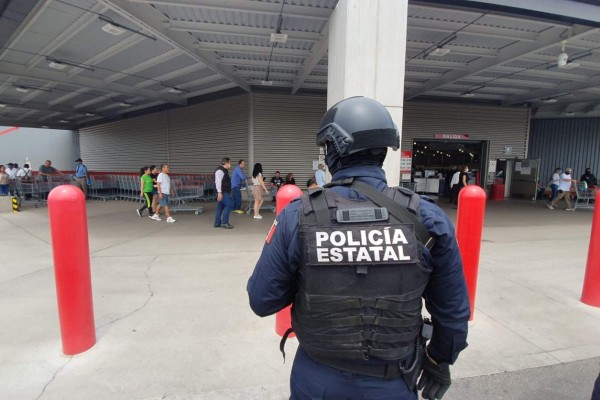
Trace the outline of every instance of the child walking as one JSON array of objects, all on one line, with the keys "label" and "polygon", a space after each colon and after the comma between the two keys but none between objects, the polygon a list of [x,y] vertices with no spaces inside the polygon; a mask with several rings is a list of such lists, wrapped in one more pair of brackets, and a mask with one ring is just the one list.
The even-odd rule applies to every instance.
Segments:
[{"label": "child walking", "polygon": [[144,209],[148,209],[150,217],[153,213],[152,207],[152,201],[154,185],[153,180],[151,176],[151,170],[149,166],[145,166],[140,169],[140,197],[143,197],[144,201],[144,205],[139,209],[136,209],[138,216],[142,217]]},{"label": "child walking", "polygon": [[171,183],[169,175],[169,165],[164,163],[161,167],[161,172],[158,176],[157,180],[159,203],[155,211],[154,215],[150,216],[150,218],[157,221],[161,221],[160,216],[161,207],[164,207],[167,218],[166,223],[173,223],[177,221],[170,216],[169,201],[169,196],[174,194],[171,188]]}]

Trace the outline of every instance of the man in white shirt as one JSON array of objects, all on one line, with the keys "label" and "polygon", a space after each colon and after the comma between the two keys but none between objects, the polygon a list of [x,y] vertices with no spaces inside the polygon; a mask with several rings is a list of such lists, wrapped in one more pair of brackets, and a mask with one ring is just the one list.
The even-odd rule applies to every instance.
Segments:
[{"label": "man in white shirt", "polygon": [[316,184],[321,187],[323,187],[326,183],[326,175],[324,169],[325,169],[325,165],[321,163],[318,165],[318,169],[315,173],[315,176]]},{"label": "man in white shirt", "polygon": [[32,172],[30,168],[29,164],[25,163],[23,168],[19,169],[16,175],[17,177],[22,179],[23,180],[28,181],[32,180]]},{"label": "man in white shirt", "polygon": [[559,188],[559,192],[556,198],[546,205],[550,209],[554,209],[557,205],[558,201],[564,199],[567,206],[566,211],[574,211],[570,202],[571,186],[574,181],[571,177],[572,169],[567,167],[564,172],[560,176]]},{"label": "man in white shirt", "polygon": [[159,200],[159,204],[156,209],[155,214],[149,217],[150,218],[157,221],[161,221],[160,214],[161,207],[164,207],[167,218],[166,223],[173,223],[177,221],[170,216],[169,199],[170,195],[175,195],[171,187],[171,183],[170,178],[168,174],[170,169],[168,164],[161,164],[161,172],[157,178],[157,185]]}]

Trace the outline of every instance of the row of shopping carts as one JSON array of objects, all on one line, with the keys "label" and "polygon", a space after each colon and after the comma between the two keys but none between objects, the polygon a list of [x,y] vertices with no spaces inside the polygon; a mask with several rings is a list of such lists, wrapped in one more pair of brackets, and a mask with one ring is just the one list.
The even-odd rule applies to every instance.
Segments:
[{"label": "row of shopping carts", "polygon": [[[140,177],[137,175],[108,174],[104,175],[92,175],[89,189],[90,198],[102,200],[118,199],[142,203],[143,199],[140,195]],[[170,198],[171,206],[171,211],[193,211],[197,215],[203,212],[203,208],[193,203],[211,200],[211,196],[205,193],[206,182],[202,179],[195,175],[178,175],[176,176],[171,176],[171,188],[175,195]]]},{"label": "row of shopping carts", "polygon": [[[198,216],[204,209],[192,203],[214,200],[216,198],[214,182],[207,181],[207,176],[188,175],[171,176],[171,185],[175,195],[171,197],[171,211],[194,211]],[[88,188],[88,198],[102,200],[124,200],[136,202],[144,201],[140,195],[140,177],[136,175],[108,174],[95,174],[90,176]],[[72,175],[59,175],[43,176],[37,175],[31,180],[16,179],[10,190],[20,199],[21,204],[30,204],[36,207],[45,204],[50,191],[57,186],[74,183]]]},{"label": "row of shopping carts", "polygon": [[73,179],[72,175],[60,175],[44,176],[38,175],[33,177],[33,179],[22,179],[22,177],[18,177],[13,181],[11,182],[10,191],[14,196],[18,197],[21,205],[32,205],[37,208],[38,206],[46,204],[47,198],[51,190],[58,186],[73,183]]}]

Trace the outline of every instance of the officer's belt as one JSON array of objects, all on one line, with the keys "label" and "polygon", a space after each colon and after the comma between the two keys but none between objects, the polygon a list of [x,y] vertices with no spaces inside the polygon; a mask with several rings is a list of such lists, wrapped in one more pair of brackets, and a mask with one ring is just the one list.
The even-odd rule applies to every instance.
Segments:
[{"label": "officer's belt", "polygon": [[399,378],[402,374],[403,370],[400,366],[401,361],[379,364],[359,364],[344,360],[327,358],[319,358],[315,357],[306,351],[310,358],[319,363],[338,370],[352,373],[377,378],[387,380],[391,380]]}]

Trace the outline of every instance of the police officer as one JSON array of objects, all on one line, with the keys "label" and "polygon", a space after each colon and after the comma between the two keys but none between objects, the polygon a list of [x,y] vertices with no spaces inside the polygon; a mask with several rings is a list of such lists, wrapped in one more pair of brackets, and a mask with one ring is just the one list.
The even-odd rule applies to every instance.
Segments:
[{"label": "police officer", "polygon": [[[269,316],[292,303],[292,326],[299,343],[290,378],[291,399],[417,399],[417,386],[425,399],[441,399],[451,383],[449,367],[466,346],[467,326],[470,310],[461,260],[452,225],[443,211],[430,201],[407,190],[388,187],[382,167],[388,147],[399,148],[399,134],[387,110],[377,101],[363,97],[352,97],[339,102],[325,113],[317,137],[317,145],[325,146],[326,163],[334,178],[326,189],[313,191],[292,203],[280,213],[272,227],[247,287],[251,308],[258,316]],[[421,317],[422,297],[431,316],[431,323]]]}]

